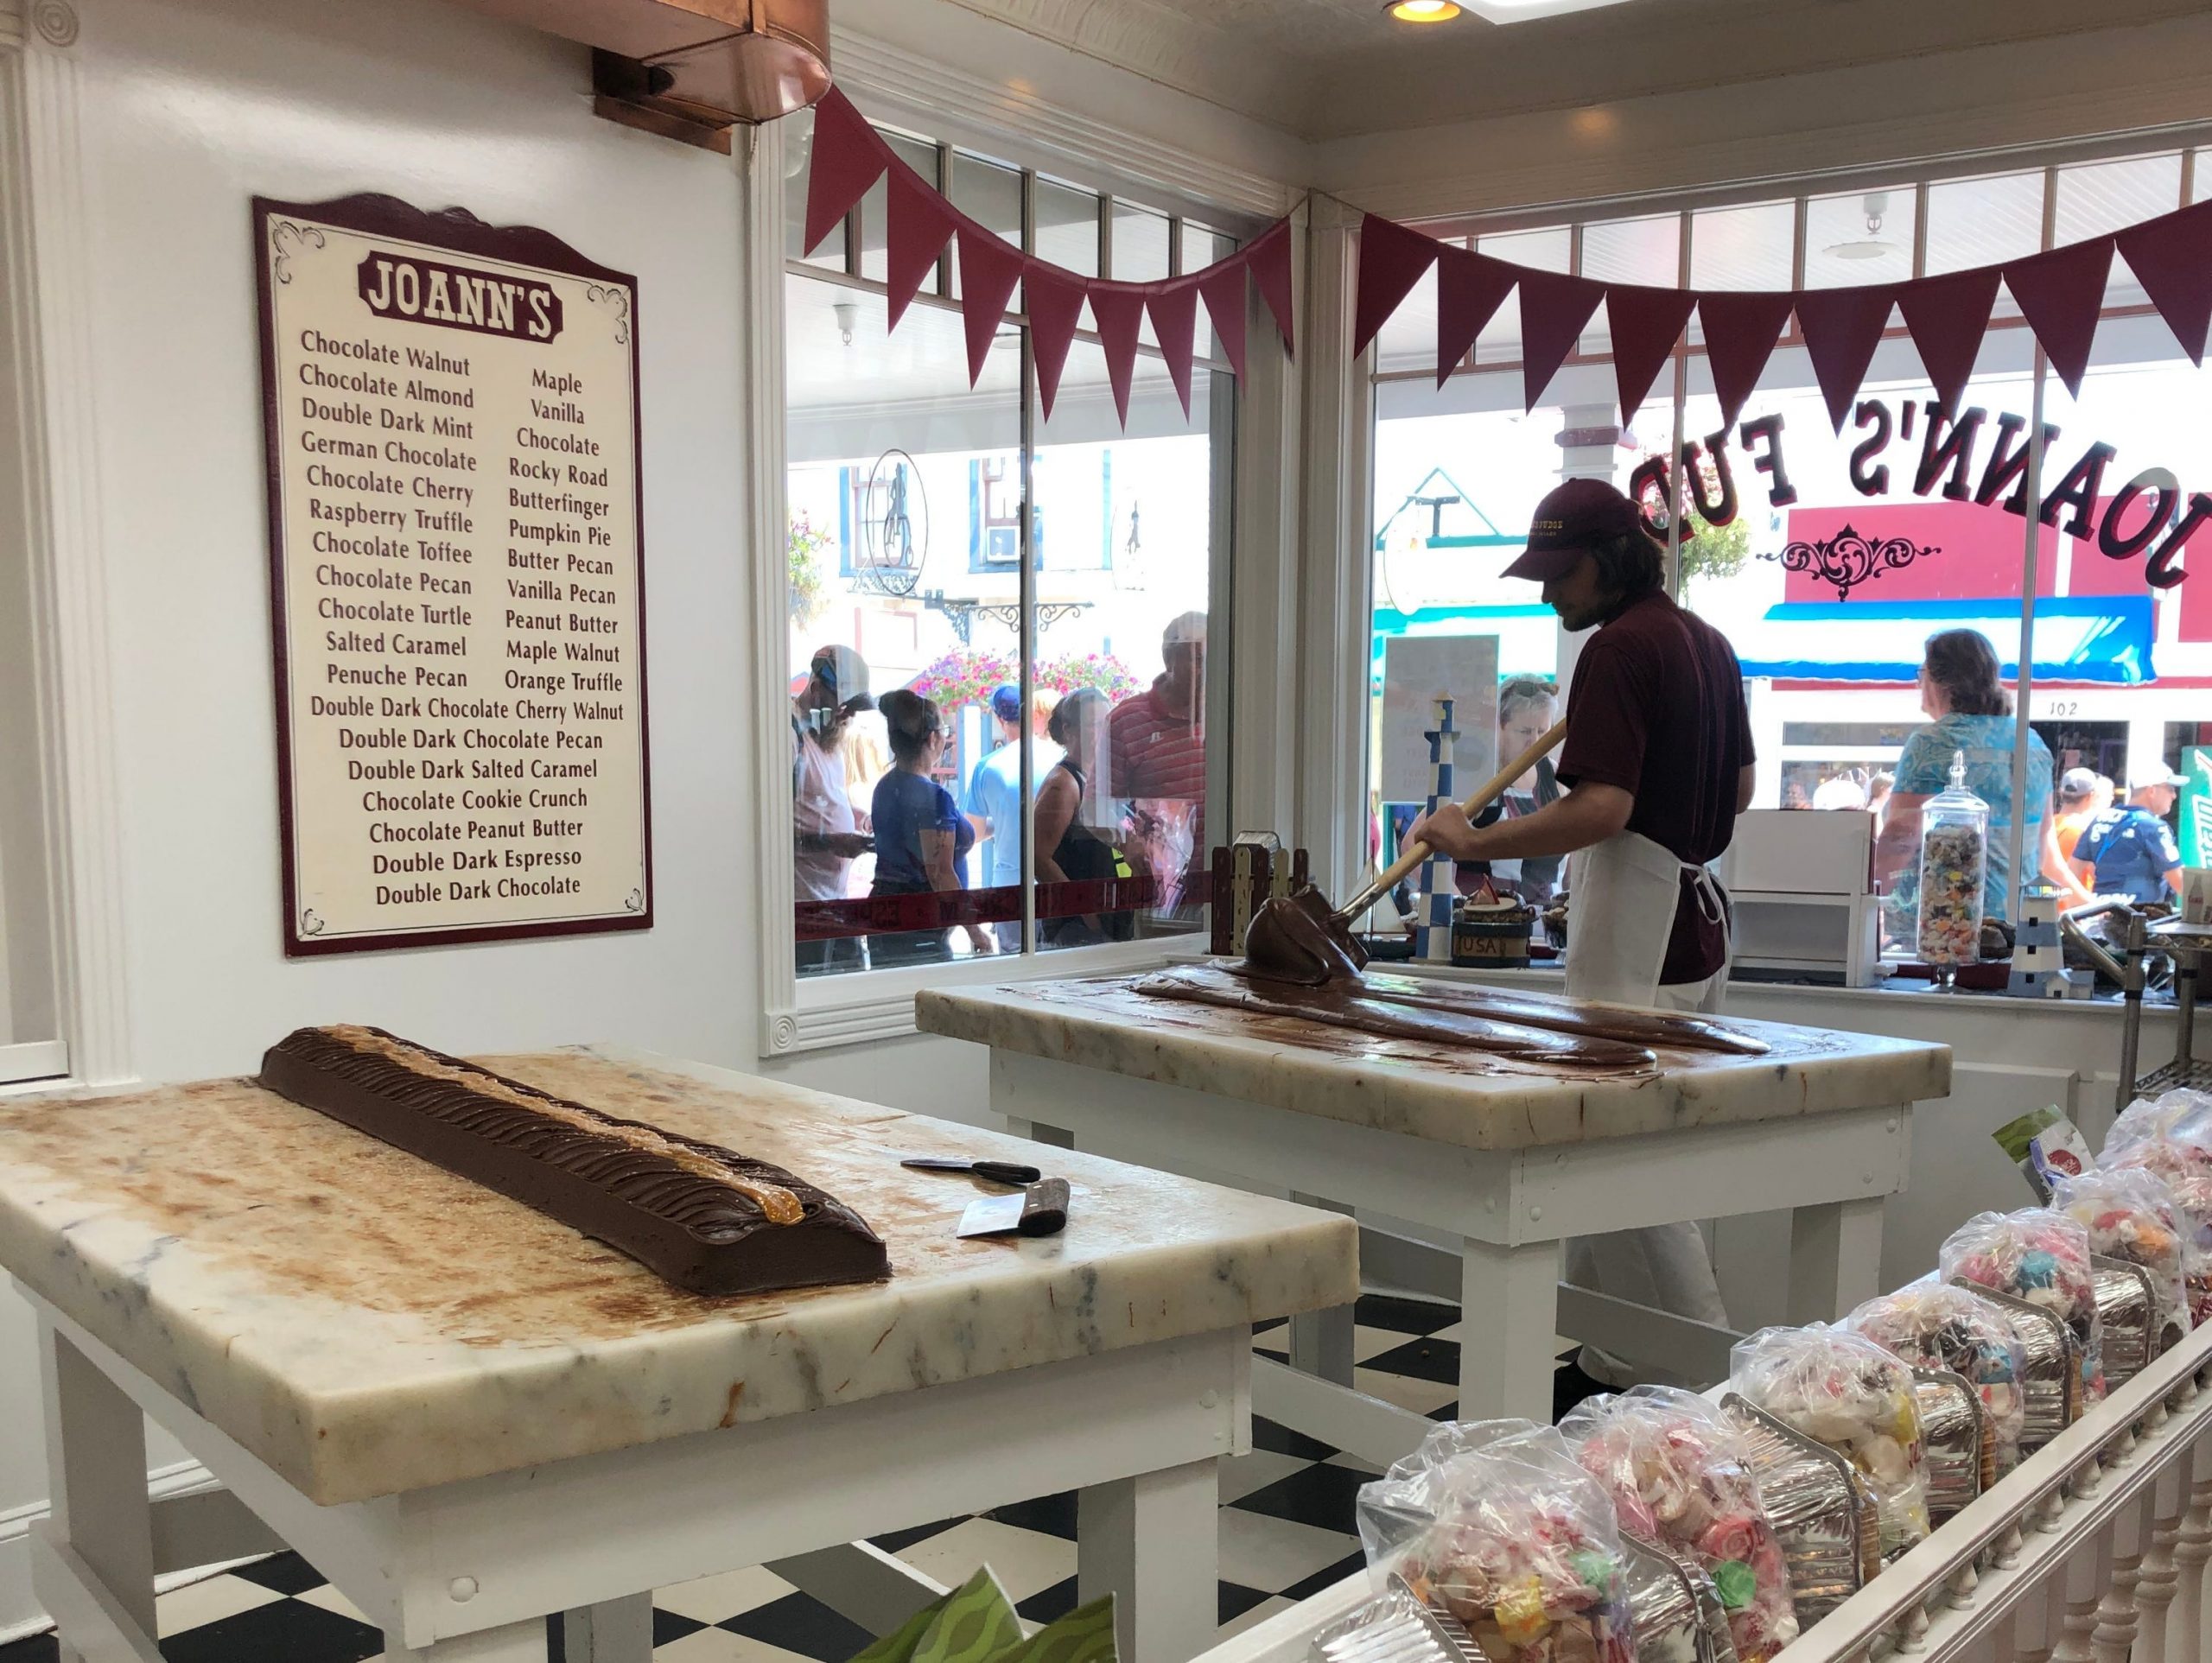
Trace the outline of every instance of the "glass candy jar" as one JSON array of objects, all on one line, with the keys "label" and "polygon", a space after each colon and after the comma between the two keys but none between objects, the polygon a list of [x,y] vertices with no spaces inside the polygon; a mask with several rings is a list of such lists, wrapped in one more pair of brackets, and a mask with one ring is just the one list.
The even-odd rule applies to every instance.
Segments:
[{"label": "glass candy jar", "polygon": [[1964,752],[1955,752],[1948,789],[1927,801],[1923,809],[1919,871],[1917,949],[1920,959],[1942,972],[1978,962],[1984,911],[1990,815],[1989,805],[1966,787]]}]

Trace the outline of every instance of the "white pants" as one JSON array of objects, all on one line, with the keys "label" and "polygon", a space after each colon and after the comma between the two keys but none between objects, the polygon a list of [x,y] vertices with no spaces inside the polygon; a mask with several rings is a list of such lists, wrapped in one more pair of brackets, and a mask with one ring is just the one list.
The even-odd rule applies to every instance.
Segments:
[{"label": "white pants", "polygon": [[[1726,1327],[1729,1319],[1719,1291],[1708,1248],[1696,1223],[1681,1222],[1574,1239],[1567,1242],[1565,1262],[1566,1279],[1574,1285],[1700,1322]],[[1639,1368],[1587,1344],[1579,1356],[1580,1366],[1593,1378],[1618,1387],[1646,1381],[1701,1390],[1713,1382],[1674,1379],[1660,1371]],[[1723,971],[1701,982],[1659,987],[1654,1003],[1656,1008],[1707,1014],[1717,1013],[1727,973]]]}]

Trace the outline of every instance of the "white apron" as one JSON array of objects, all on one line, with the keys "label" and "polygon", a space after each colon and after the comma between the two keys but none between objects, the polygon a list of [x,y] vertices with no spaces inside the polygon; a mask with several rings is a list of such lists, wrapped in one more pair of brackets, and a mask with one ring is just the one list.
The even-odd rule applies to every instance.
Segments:
[{"label": "white apron", "polygon": [[[1716,1010],[1726,969],[1707,981],[1662,991],[1659,982],[1680,898],[1682,873],[1691,871],[1699,904],[1716,922],[1726,918],[1718,888],[1704,867],[1688,866],[1652,839],[1626,830],[1574,855],[1566,992],[1573,998],[1644,1007]],[[1695,1224],[1682,1222],[1576,1239],[1567,1244],[1567,1278],[1577,1285],[1705,1323],[1728,1325],[1707,1247]],[[1618,1387],[1662,1376],[1662,1371],[1637,1367],[1593,1347],[1585,1347],[1580,1364],[1592,1376]],[[1700,1389],[1710,1381],[1681,1382]]]}]

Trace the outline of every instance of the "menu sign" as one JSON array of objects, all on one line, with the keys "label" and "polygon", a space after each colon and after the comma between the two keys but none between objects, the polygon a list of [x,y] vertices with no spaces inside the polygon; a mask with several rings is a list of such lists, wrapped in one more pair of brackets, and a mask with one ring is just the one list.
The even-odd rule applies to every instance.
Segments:
[{"label": "menu sign", "polygon": [[634,278],[594,265],[544,232],[491,228],[459,210],[429,215],[387,196],[359,196],[314,206],[256,200],[288,953],[296,955],[652,925]]}]

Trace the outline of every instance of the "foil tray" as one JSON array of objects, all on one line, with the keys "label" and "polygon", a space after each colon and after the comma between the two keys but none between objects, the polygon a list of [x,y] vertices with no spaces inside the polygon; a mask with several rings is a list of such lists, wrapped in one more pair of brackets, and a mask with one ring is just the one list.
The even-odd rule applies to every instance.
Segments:
[{"label": "foil tray", "polygon": [[1669,1545],[1622,1531],[1637,1663],[1738,1663],[1726,1610],[1710,1577],[1694,1558]]},{"label": "foil tray", "polygon": [[2163,1350],[2163,1323],[2152,1274],[2138,1265],[2100,1255],[2091,1256],[2094,1290],[2103,1330],[2103,1360],[2108,1391],[2115,1390],[2142,1371]]},{"label": "foil tray", "polygon": [[1315,1635],[1310,1650],[1313,1663],[1488,1663],[1487,1656],[1452,1615],[1424,1603],[1403,1579],[1393,1575],[1384,1593]]},{"label": "foil tray", "polygon": [[1873,1500],[1847,1457],[1794,1430],[1732,1391],[1722,1398],[1722,1410],[1745,1435],[1765,1508],[1787,1558],[1795,1609],[1802,1631],[1837,1608],[1880,1571],[1878,1520]]},{"label": "foil tray", "polygon": [[2026,1350],[2026,1366],[2022,1381],[2024,1416],[2020,1450],[2024,1459],[2051,1442],[2082,1413],[2080,1349],[2066,1323],[2055,1313],[2011,1295],[1973,1282],[1958,1283],[1998,1307],[2012,1320]]},{"label": "foil tray", "polygon": [[1986,1411],[1974,1386],[1951,1370],[1914,1369],[1916,1398],[1922,1427],[1927,1498],[1931,1524],[1939,1527],[1969,1505],[1994,1480],[1995,1453]]}]

